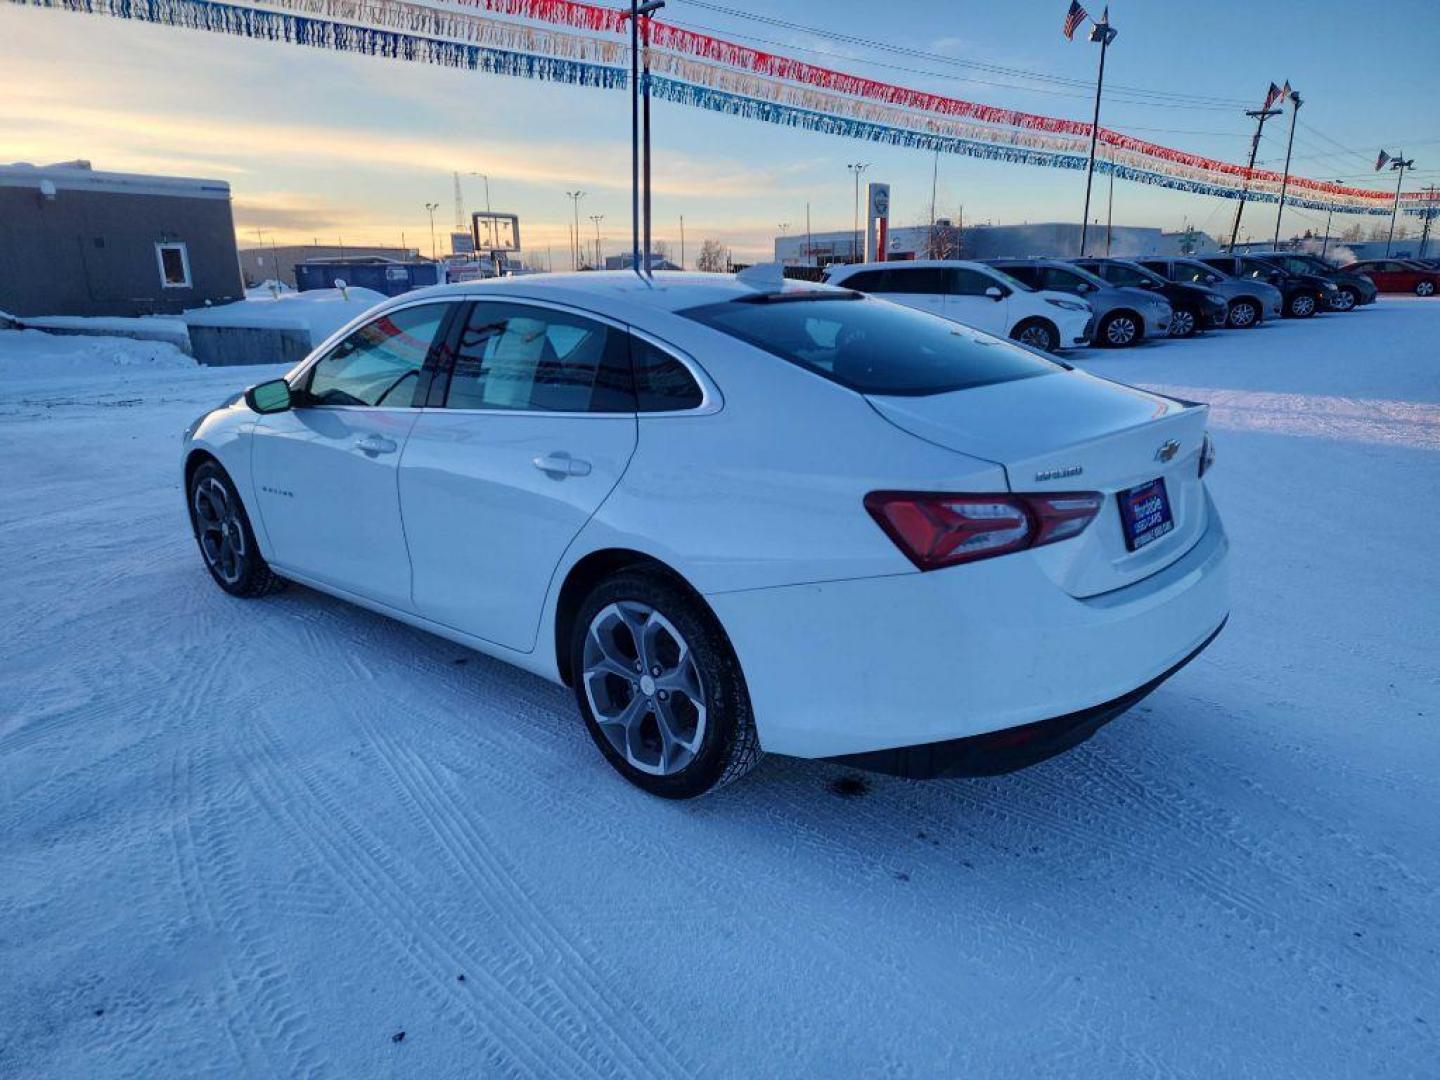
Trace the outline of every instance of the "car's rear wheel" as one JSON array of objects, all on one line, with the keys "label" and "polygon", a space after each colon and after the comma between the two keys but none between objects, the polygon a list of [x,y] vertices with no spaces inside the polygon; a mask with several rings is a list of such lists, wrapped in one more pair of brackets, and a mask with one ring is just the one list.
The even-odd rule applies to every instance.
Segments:
[{"label": "car's rear wheel", "polygon": [[1308,318],[1313,316],[1317,309],[1317,300],[1314,294],[1305,292],[1300,292],[1291,297],[1287,312],[1293,318]]},{"label": "car's rear wheel", "polygon": [[594,588],[575,619],[570,658],[578,705],[592,738],[611,765],[636,786],[661,797],[680,799],[702,795],[743,777],[759,762],[761,752],[745,683],[735,654],[718,621],[701,600],[662,572],[625,570]]},{"label": "car's rear wheel", "polygon": [[1182,338],[1193,336],[1197,333],[1200,325],[1198,315],[1193,309],[1181,307],[1173,309],[1170,327],[1170,336]]},{"label": "car's rear wheel", "polygon": [[1143,332],[1138,317],[1128,312],[1111,313],[1101,323],[1097,336],[1097,341],[1109,347],[1123,348],[1138,344],[1142,338]]},{"label": "car's rear wheel", "polygon": [[1432,281],[1421,281],[1416,284],[1414,292],[1417,296],[1426,297],[1435,295],[1436,289],[1436,284]]},{"label": "car's rear wheel", "polygon": [[263,596],[283,588],[287,582],[273,572],[260,553],[246,511],[232,482],[225,471],[216,461],[202,462],[192,473],[188,495],[188,505],[193,530],[207,569],[217,584],[231,595],[248,598]]},{"label": "car's rear wheel", "polygon": [[1338,311],[1349,311],[1355,308],[1359,301],[1358,294],[1351,287],[1341,287],[1331,302],[1331,307]]},{"label": "car's rear wheel", "polygon": [[1260,310],[1258,304],[1244,297],[1233,302],[1230,306],[1228,316],[1228,325],[1233,328],[1252,328],[1260,322]]},{"label": "car's rear wheel", "polygon": [[1045,352],[1054,352],[1059,346],[1059,334],[1054,325],[1043,319],[1036,318],[1023,321],[1014,328],[1011,335],[1014,340]]}]

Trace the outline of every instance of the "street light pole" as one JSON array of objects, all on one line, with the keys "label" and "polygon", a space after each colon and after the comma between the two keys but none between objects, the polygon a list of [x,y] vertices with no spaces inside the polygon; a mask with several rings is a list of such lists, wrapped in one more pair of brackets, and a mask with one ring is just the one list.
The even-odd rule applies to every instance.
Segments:
[{"label": "street light pole", "polygon": [[571,249],[572,259],[572,269],[579,271],[580,242],[578,206],[579,200],[585,196],[586,192],[578,190],[571,192],[565,192],[566,196],[572,200],[574,216],[574,226]]},{"label": "street light pole", "polygon": [[1405,160],[1402,153],[1391,161],[1390,168],[1398,171],[1396,191],[1385,255],[1390,257],[1396,221],[1398,214],[1403,176],[1406,169],[1413,167],[1414,163],[1413,159]]},{"label": "street light pole", "polygon": [[1289,96],[1292,104],[1291,111],[1291,123],[1281,190],[1280,189],[1273,248],[1279,251],[1281,224],[1285,203],[1296,124],[1299,109],[1303,103],[1300,95],[1292,90]]},{"label": "street light pole", "polygon": [[[1324,238],[1322,242],[1322,247],[1321,258],[1324,259],[1328,250],[1328,245],[1331,234],[1331,227],[1334,209],[1332,203],[1327,212],[1327,217]],[[1333,183],[1342,184],[1345,181],[1336,179]]]},{"label": "street light pole", "polygon": [[[1238,201],[1229,246],[1230,253],[1234,254],[1246,198],[1265,122],[1272,117],[1280,115],[1281,110],[1266,107],[1259,110],[1247,110],[1246,115],[1257,119],[1257,124],[1252,143],[1245,179]],[[1272,94],[1274,90],[1272,82]]]},{"label": "street light pole", "polygon": [[440,204],[433,202],[426,202],[424,205],[429,215],[431,242],[432,240],[432,261],[438,261],[434,222],[434,213]]},{"label": "street light pole", "polygon": [[595,227],[595,265],[597,270],[603,269],[603,262],[601,246],[600,223],[604,219],[604,214],[593,214],[589,216]]},{"label": "street light pole", "polygon": [[869,167],[869,163],[854,163],[846,165],[847,170],[852,171],[854,178],[854,218],[853,225],[854,233],[852,243],[852,263],[861,261],[859,251],[860,228],[859,223],[859,184],[861,174]]},{"label": "street light pole", "polygon": [[1436,212],[1435,202],[1436,198],[1436,188],[1432,183],[1427,190],[1427,197],[1424,214],[1424,222],[1418,258],[1425,259],[1432,220]]},{"label": "street light pole", "polygon": [[1087,163],[1086,183],[1080,252],[1082,257],[1086,254],[1091,194],[1097,144],[1100,112],[1106,56],[1109,44],[1113,42],[1118,32],[1108,23],[1108,6],[1100,21],[1093,25],[1089,40],[1100,44],[1101,48],[1089,154]]}]

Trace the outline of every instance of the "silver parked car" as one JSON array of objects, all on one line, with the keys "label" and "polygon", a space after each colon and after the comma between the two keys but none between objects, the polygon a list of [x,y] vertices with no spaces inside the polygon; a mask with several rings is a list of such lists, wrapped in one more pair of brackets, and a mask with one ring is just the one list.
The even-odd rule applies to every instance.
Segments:
[{"label": "silver parked car", "polygon": [[1228,305],[1227,325],[1232,328],[1249,328],[1257,326],[1266,318],[1281,318],[1284,312],[1284,296],[1280,289],[1260,280],[1234,278],[1213,268],[1196,258],[1182,257],[1143,257],[1134,261],[1173,282],[1202,286],[1225,297]]},{"label": "silver parked car", "polygon": [[1170,304],[1163,296],[1138,288],[1118,287],[1090,272],[1063,261],[1043,258],[999,258],[985,261],[1032,288],[1072,293],[1090,303],[1094,313],[1093,343],[1099,346],[1122,348],[1137,345],[1147,337],[1163,338],[1168,336],[1173,312]]}]

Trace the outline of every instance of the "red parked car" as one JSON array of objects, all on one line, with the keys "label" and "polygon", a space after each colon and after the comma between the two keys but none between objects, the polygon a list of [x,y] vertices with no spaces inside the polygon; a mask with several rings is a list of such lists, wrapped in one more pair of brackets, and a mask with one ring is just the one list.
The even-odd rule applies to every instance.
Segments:
[{"label": "red parked car", "polygon": [[1418,296],[1433,296],[1440,292],[1440,271],[1415,261],[1398,259],[1357,261],[1341,268],[1344,272],[1362,274],[1370,278],[1381,292],[1411,292]]}]

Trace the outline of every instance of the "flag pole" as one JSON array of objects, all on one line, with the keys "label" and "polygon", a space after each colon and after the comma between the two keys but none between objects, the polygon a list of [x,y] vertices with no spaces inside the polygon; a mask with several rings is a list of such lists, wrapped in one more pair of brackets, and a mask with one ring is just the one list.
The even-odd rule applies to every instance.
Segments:
[{"label": "flag pole", "polygon": [[1084,208],[1082,219],[1082,231],[1079,254],[1084,257],[1086,252],[1091,194],[1097,144],[1106,55],[1109,44],[1118,33],[1108,23],[1108,6],[1099,23],[1094,24],[1090,38],[1092,42],[1098,42],[1101,46],[1090,146],[1087,163]]},{"label": "flag pole", "polygon": [[1292,104],[1291,113],[1291,122],[1282,185],[1279,196],[1279,205],[1277,213],[1274,242],[1272,246],[1275,250],[1279,249],[1281,225],[1285,203],[1298,111],[1303,102],[1299,94],[1292,90],[1289,95]]}]

